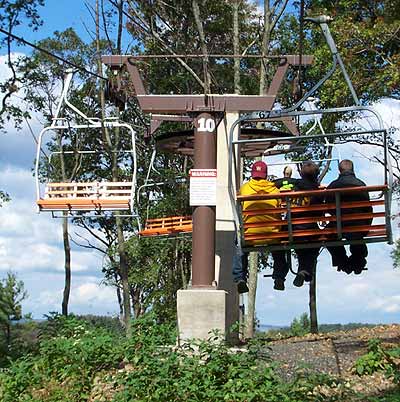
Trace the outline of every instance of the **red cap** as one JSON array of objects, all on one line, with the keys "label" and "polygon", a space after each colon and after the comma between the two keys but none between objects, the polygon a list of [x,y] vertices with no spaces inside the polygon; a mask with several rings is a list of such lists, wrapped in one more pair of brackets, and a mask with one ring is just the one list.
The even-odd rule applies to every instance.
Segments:
[{"label": "red cap", "polygon": [[258,178],[265,179],[267,176],[267,164],[262,161],[256,161],[252,166],[251,174],[252,178]]}]

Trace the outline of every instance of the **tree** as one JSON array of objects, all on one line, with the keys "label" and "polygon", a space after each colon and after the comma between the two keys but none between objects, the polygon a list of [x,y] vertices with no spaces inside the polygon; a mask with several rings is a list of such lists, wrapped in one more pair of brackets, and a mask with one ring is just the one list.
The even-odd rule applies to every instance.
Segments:
[{"label": "tree", "polygon": [[18,280],[14,273],[8,272],[6,278],[0,281],[0,325],[4,331],[7,346],[9,347],[11,342],[11,326],[13,321],[19,321],[22,317],[22,308],[21,304],[23,300],[27,298],[27,293],[24,289],[24,285],[22,281]]},{"label": "tree", "polygon": [[2,206],[4,202],[8,202],[10,200],[9,195],[5,192],[0,190],[0,207]]},{"label": "tree", "polygon": [[[11,76],[0,83],[0,96],[1,100],[0,111],[0,132],[4,127],[5,122],[12,119],[19,128],[26,114],[18,107],[12,104],[11,99],[18,89],[21,80],[17,73],[15,66],[15,61],[12,55],[12,51],[11,46],[14,40],[11,36],[6,36],[0,40],[0,47],[5,46],[7,50],[7,65],[11,71]],[[27,0],[23,1],[13,0],[2,0],[0,3],[0,28],[9,34],[12,34],[14,28],[21,24],[23,20],[28,21],[29,25],[33,30],[37,30],[41,26],[42,22],[38,13],[38,7],[44,5],[44,0]],[[9,200],[8,194],[0,189],[0,208],[2,203]]]},{"label": "tree", "polygon": [[[30,109],[42,113],[49,124],[54,117],[58,99],[59,86],[65,76],[62,66],[52,58],[36,50],[32,56],[21,61],[18,70],[24,78],[24,86],[25,98],[30,104]],[[46,157],[42,170],[42,178],[50,178],[55,181],[70,182],[80,177],[92,165],[89,158],[83,159],[82,154],[78,152],[86,141],[73,130],[58,130],[47,145],[49,152],[60,152],[52,156],[52,165]],[[90,57],[92,49],[84,44],[71,28],[63,32],[56,32],[52,39],[44,39],[38,45],[56,54],[79,64],[85,62],[84,57]],[[65,261],[64,260],[65,278],[62,305],[62,314],[67,316],[71,278],[71,251],[69,239],[68,220],[65,216],[62,221],[63,242]],[[70,95],[74,99],[82,99],[86,92],[93,84],[89,82],[81,89],[73,88]],[[70,112],[64,109],[59,117],[70,118]],[[88,79],[87,75],[81,76],[77,78]],[[74,152],[72,157],[64,152]]]},{"label": "tree", "polygon": [[[288,3],[286,0],[280,1],[275,1],[272,6],[270,0],[265,0],[263,10],[264,11],[263,18],[261,41],[259,45],[259,54],[264,57],[270,55],[271,49],[271,43],[274,37],[274,31]],[[249,258],[249,282],[248,309],[246,320],[246,338],[252,338],[254,335],[254,324],[256,320],[255,308],[256,302],[257,283],[259,268],[261,262],[257,252],[251,252]],[[268,68],[268,60],[263,58],[260,60],[259,87],[259,95],[265,95],[268,88],[267,81],[271,74],[271,72]]]},{"label": "tree", "polygon": [[307,314],[308,313],[304,313],[298,318],[294,318],[290,326],[290,331],[293,336],[303,336],[308,333],[310,332],[310,320]]},{"label": "tree", "polygon": [[[2,0],[0,3],[0,28],[9,34],[12,34],[14,29],[23,23],[27,22],[32,29],[36,30],[43,24],[37,8],[44,5],[44,0]],[[6,46],[8,58],[7,64],[11,72],[11,77],[0,83],[0,93],[2,97],[0,109],[0,129],[3,128],[5,121],[12,119],[18,127],[23,122],[24,114],[21,109],[10,102],[11,98],[17,92],[18,87],[22,80],[15,67],[15,61],[12,56],[11,44],[15,40],[9,35],[0,41],[0,46]]]}]

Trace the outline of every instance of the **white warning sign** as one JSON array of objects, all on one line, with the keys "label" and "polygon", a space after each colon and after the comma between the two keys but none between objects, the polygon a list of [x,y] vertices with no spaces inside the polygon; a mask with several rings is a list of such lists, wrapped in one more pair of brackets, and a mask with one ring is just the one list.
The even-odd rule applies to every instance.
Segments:
[{"label": "white warning sign", "polygon": [[190,206],[215,206],[216,204],[217,173],[217,169],[191,169],[189,173],[190,175]]}]

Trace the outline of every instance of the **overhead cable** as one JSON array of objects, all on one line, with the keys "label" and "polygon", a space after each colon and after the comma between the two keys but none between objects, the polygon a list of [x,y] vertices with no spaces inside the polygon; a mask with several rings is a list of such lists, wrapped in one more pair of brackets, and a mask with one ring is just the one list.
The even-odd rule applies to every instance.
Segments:
[{"label": "overhead cable", "polygon": [[86,72],[86,73],[106,81],[108,81],[109,80],[105,77],[104,77],[86,69],[85,68],[67,60],[49,51],[38,46],[33,43],[28,41],[21,37],[19,37],[7,31],[0,28],[0,32],[7,36],[19,41],[33,48],[54,58],[65,63],[66,64],[79,70]]}]

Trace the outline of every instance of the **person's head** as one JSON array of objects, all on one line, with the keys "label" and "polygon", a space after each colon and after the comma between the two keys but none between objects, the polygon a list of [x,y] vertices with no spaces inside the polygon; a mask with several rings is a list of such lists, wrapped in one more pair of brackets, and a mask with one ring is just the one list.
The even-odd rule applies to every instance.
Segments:
[{"label": "person's head", "polygon": [[284,178],[291,178],[292,174],[292,168],[289,166],[285,166],[284,170],[283,171]]},{"label": "person's head", "polygon": [[354,166],[352,161],[347,159],[343,160],[339,163],[339,171],[340,173],[349,172],[354,172]]},{"label": "person's head", "polygon": [[267,166],[265,162],[261,161],[256,161],[252,166],[251,173],[251,177],[254,179],[266,179],[267,175]]},{"label": "person's head", "polygon": [[300,175],[303,179],[307,179],[313,181],[317,181],[319,173],[319,168],[314,162],[310,161],[307,161],[303,163],[301,168]]}]

